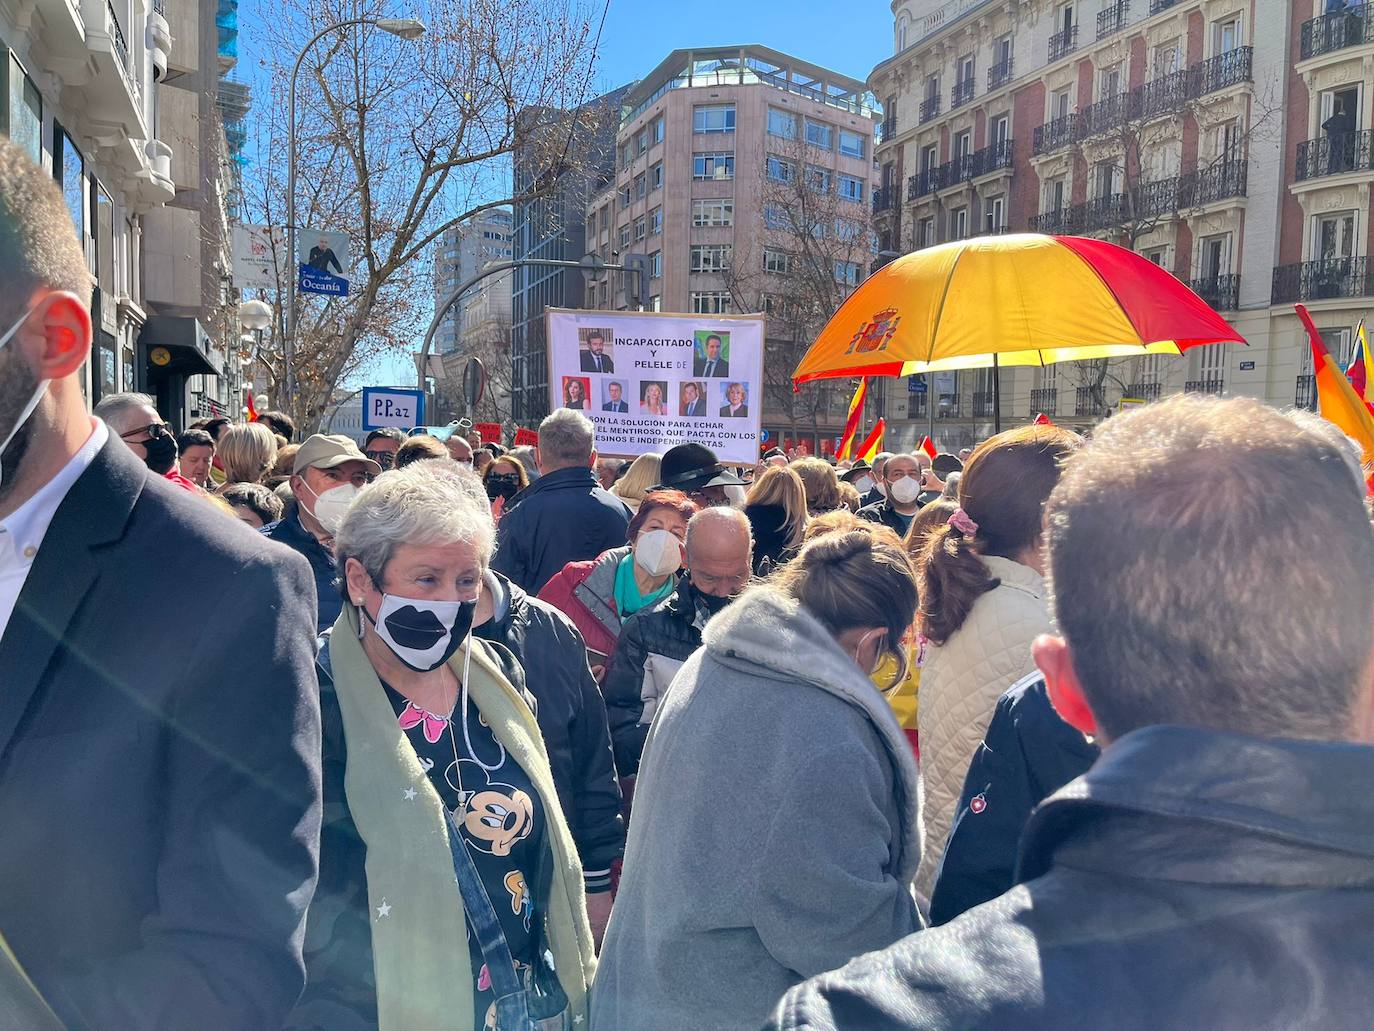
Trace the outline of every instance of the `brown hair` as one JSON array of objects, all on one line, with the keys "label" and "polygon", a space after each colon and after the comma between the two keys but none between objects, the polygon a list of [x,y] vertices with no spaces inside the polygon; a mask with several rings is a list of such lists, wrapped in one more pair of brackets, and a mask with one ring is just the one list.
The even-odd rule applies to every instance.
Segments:
[{"label": "brown hair", "polygon": [[525,489],[529,484],[529,479],[523,463],[517,458],[507,455],[493,456],[493,457],[481,474],[481,478],[484,486],[492,475],[502,475],[492,473],[496,466],[501,463],[505,463],[513,467],[518,479],[520,490]]},{"label": "brown hair", "polygon": [[834,468],[828,463],[818,458],[808,457],[792,462],[790,467],[801,479],[805,489],[808,511],[813,515],[825,513],[840,507],[841,501],[838,479]]},{"label": "brown hair", "polygon": [[948,519],[958,508],[958,503],[947,498],[942,498],[928,503],[917,512],[910,525],[904,541],[908,554],[919,573],[923,567],[924,555],[931,536],[947,523]]},{"label": "brown hair", "polygon": [[432,459],[449,459],[449,453],[447,447],[435,437],[428,435],[419,435],[408,438],[398,449],[394,462],[394,468],[399,469],[418,461]]},{"label": "brown hair", "polygon": [[746,496],[745,505],[771,505],[781,507],[785,513],[784,530],[788,532],[787,548],[800,548],[807,523],[807,509],[805,488],[799,476],[789,466],[769,466],[754,480]]},{"label": "brown hair", "polygon": [[860,525],[821,533],[808,542],[797,557],[768,579],[768,583],[799,602],[835,636],[853,627],[883,627],[887,636],[886,650],[896,658],[897,669],[893,684],[901,683],[907,673],[907,655],[901,643],[914,618],[918,599],[916,577],[899,537],[883,525],[864,522]]},{"label": "brown hair", "polygon": [[811,518],[807,521],[802,540],[808,542],[822,535],[838,531],[847,531],[873,525],[843,507]]},{"label": "brown hair", "polygon": [[655,509],[669,508],[675,511],[685,520],[689,520],[698,511],[700,506],[683,492],[675,489],[661,489],[646,493],[641,500],[638,510],[630,521],[627,528],[627,541],[632,544],[638,536],[640,529]]},{"label": "brown hair", "polygon": [[841,506],[856,514],[861,506],[861,496],[856,488],[850,482],[839,481],[838,488],[840,495]]},{"label": "brown hair", "polygon": [[1000,580],[990,575],[981,555],[1013,559],[1038,543],[1042,533],[1044,504],[1060,475],[1063,462],[1081,442],[1076,434],[1054,426],[1029,425],[998,434],[981,444],[969,459],[959,483],[958,505],[977,525],[976,535],[970,537],[947,523],[933,531],[921,560],[921,631],[936,645],[943,645],[960,628],[980,596],[998,586]]}]

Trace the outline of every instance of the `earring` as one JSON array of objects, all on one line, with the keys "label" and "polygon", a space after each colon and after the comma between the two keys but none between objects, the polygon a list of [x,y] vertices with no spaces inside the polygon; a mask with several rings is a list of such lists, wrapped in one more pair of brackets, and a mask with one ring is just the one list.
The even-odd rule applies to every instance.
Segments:
[{"label": "earring", "polygon": [[360,602],[354,602],[355,606],[357,610],[359,627],[358,630],[358,639],[361,640],[365,637],[365,612]]}]

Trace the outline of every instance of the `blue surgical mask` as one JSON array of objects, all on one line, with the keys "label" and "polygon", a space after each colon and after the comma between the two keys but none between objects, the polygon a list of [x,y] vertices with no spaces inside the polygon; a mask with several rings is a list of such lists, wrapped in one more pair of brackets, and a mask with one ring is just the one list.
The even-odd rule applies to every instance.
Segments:
[{"label": "blue surgical mask", "polygon": [[[32,414],[44,395],[50,381],[40,379],[33,394],[25,405],[8,434],[0,444],[0,458]],[[26,310],[20,317],[0,338],[0,351],[8,344],[35,309],[36,305]],[[0,485],[3,485],[3,465],[0,463]]]}]

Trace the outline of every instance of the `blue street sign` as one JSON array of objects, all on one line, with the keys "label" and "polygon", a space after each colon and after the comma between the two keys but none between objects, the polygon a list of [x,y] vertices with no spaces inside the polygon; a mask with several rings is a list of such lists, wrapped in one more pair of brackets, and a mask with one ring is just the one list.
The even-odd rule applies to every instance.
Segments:
[{"label": "blue street sign", "polygon": [[927,384],[923,376],[919,375],[913,375],[908,377],[908,389],[910,393],[926,393],[928,389]]},{"label": "blue street sign", "polygon": [[299,288],[302,292],[338,296],[347,296],[349,292],[349,281],[342,277],[322,271],[302,263],[299,267]]},{"label": "blue street sign", "polygon": [[368,430],[389,427],[408,429],[424,425],[424,395],[421,390],[404,388],[362,388],[363,426]]}]

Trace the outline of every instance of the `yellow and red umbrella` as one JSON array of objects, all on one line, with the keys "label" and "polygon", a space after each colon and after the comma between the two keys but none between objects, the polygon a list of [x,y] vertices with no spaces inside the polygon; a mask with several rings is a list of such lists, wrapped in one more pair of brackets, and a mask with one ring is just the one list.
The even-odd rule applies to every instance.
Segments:
[{"label": "yellow and red umbrella", "polygon": [[969,239],[924,249],[892,261],[859,286],[830,320],[792,374],[796,385],[819,379],[871,375],[891,376],[999,365],[1044,365],[1059,361],[1155,354],[1178,354],[1191,347],[1220,342],[1246,343],[1231,325],[1173,275],[1139,255],[1108,242],[1079,237],[1013,234]]}]

